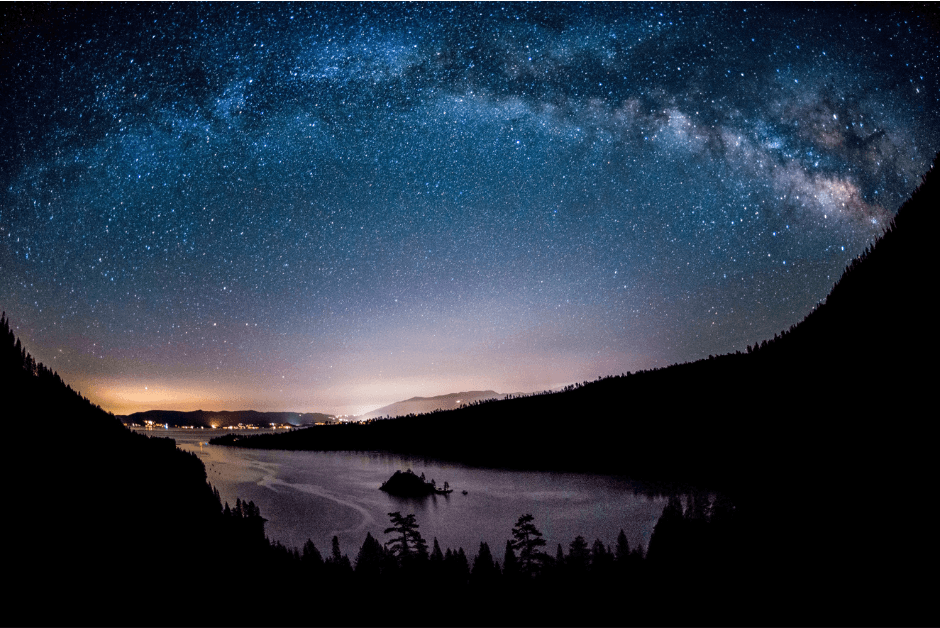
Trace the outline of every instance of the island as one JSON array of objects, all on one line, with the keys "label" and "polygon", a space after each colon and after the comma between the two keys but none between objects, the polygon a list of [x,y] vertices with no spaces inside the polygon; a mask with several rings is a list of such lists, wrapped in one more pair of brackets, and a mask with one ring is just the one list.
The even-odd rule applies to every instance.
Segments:
[{"label": "island", "polygon": [[404,497],[421,497],[436,494],[449,494],[453,491],[445,481],[443,488],[437,488],[435,480],[426,481],[424,473],[417,477],[410,468],[404,471],[398,470],[386,481],[380,486],[381,490],[393,495]]}]

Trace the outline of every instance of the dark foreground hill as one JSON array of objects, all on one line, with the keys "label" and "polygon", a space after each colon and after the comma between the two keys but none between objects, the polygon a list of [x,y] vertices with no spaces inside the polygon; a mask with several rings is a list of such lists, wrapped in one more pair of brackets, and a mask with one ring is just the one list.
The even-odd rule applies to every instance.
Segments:
[{"label": "dark foreground hill", "polygon": [[[196,456],[179,450],[172,439],[152,438],[129,431],[116,419],[66,385],[57,374],[35,361],[13,335],[5,315],[0,322],[0,393],[4,402],[6,450],[2,460],[7,506],[3,514],[8,535],[3,560],[4,570],[10,577],[4,587],[4,620],[11,625],[134,625],[209,624],[231,622],[233,616],[203,601],[222,598],[231,583],[219,574],[234,573],[258,565],[266,546],[261,515],[247,505],[231,510],[208,483],[204,465]],[[165,601],[149,604],[154,595]]]},{"label": "dark foreground hill", "polygon": [[940,192],[937,161],[882,237],[850,264],[827,298],[798,325],[743,352],[586,383],[558,393],[484,403],[458,410],[355,425],[321,427],[285,434],[220,441],[240,446],[283,449],[384,450],[483,465],[595,471],[716,488],[730,495],[750,520],[747,541],[752,549],[746,567],[755,576],[741,582],[743,597],[781,611],[773,616],[785,623],[920,623],[936,579],[922,577],[919,565],[937,564],[937,540],[925,507],[936,481],[933,388],[936,370],[935,252]]},{"label": "dark foreground hill", "polygon": [[[302,549],[288,548],[264,538],[264,519],[252,502],[221,506],[218,494],[206,482],[206,471],[199,459],[176,448],[172,440],[134,433],[63,383],[59,376],[34,360],[14,337],[4,316],[0,321],[0,392],[10,404],[12,421],[5,432],[10,453],[2,458],[9,505],[6,514],[10,534],[3,565],[10,577],[5,584],[3,617],[9,625],[584,625],[615,623],[672,623],[717,618],[726,621],[754,617],[752,607],[729,611],[727,587],[729,566],[739,564],[728,540],[736,537],[738,517],[726,501],[709,506],[701,493],[689,498],[685,513],[678,497],[671,496],[647,548],[630,548],[622,530],[614,547],[596,539],[592,547],[580,535],[552,555],[539,549],[544,543],[531,515],[522,515],[508,536],[505,552],[497,553],[481,542],[478,552],[432,546],[422,538],[415,514],[391,513],[386,545],[367,534],[353,562],[334,537],[328,555],[308,540]],[[686,564],[715,567],[726,577],[703,580],[697,567],[684,576]],[[615,602],[626,593],[647,602],[627,609]],[[663,614],[662,607],[676,600],[684,602]],[[589,606],[576,601],[594,599]]]},{"label": "dark foreground hill", "polygon": [[[498,588],[467,576],[465,552],[431,552],[423,577],[367,537],[353,567],[337,545],[327,558],[312,547],[291,551],[265,540],[261,515],[250,503],[223,509],[198,459],[175,448],[172,441],[135,434],[65,385],[55,373],[33,361],[3,320],[0,326],[0,391],[6,403],[8,453],[2,459],[8,486],[6,572],[14,577],[4,590],[4,617],[10,625],[421,624],[858,624],[936,624],[933,567],[939,559],[930,499],[936,480],[931,384],[934,378],[933,248],[938,202],[937,168],[900,211],[890,232],[849,268],[825,302],[793,329],[751,351],[572,387],[563,393],[479,404],[460,411],[348,426],[324,426],[283,436],[273,444],[324,448],[381,449],[488,464],[605,471],[719,488],[738,505],[718,533],[675,532],[676,543],[650,547],[645,566],[626,578],[610,576],[621,562],[575,538],[558,569],[537,580],[522,579],[509,553],[490,570]],[[667,507],[653,538],[666,539],[684,515],[694,521],[696,508]],[[410,517],[395,513],[402,536],[412,534]],[[453,578],[428,578],[449,564]],[[595,576],[571,581],[588,563]],[[238,444],[271,445],[270,439],[241,439]],[[721,540],[705,552],[701,542],[710,536]],[[520,517],[520,535],[532,523]]]}]

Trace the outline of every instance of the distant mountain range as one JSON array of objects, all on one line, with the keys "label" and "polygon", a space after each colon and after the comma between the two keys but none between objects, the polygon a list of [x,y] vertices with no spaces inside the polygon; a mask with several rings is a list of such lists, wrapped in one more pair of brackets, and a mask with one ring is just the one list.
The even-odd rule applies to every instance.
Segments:
[{"label": "distant mountain range", "polygon": [[[251,410],[229,411],[191,411],[151,410],[127,415],[117,415],[117,419],[128,425],[146,425],[149,420],[154,424],[176,427],[190,426],[210,428],[214,426],[219,428],[236,426],[240,424],[261,427],[268,426],[272,423],[299,426],[309,426],[319,423],[337,423],[337,416],[321,413],[275,412],[262,412]],[[416,397],[394,403],[356,417],[359,421],[377,418],[425,414],[441,410],[452,410],[475,402],[519,396],[524,393],[502,393],[488,391],[466,391],[430,397]]]},{"label": "distant mountain range", "polygon": [[[676,493],[689,486],[724,494],[734,504],[740,526],[734,534],[741,578],[734,589],[734,600],[748,600],[754,609],[781,608],[794,599],[801,610],[790,616],[795,623],[825,607],[823,623],[845,623],[847,608],[854,620],[870,623],[895,623],[894,614],[905,611],[905,623],[930,623],[933,580],[922,576],[922,567],[940,561],[936,520],[927,508],[937,480],[935,422],[937,327],[937,227],[940,220],[940,154],[933,167],[877,240],[849,264],[826,298],[791,327],[740,351],[657,369],[616,375],[569,386],[559,393],[526,395],[447,411],[388,420],[257,435],[215,438],[210,443],[262,449],[334,451],[384,451],[481,467],[600,473],[624,476]],[[705,583],[726,556],[694,559],[695,568],[684,572],[688,583]],[[926,619],[916,618],[907,611],[915,605]],[[747,623],[748,613],[730,623]]]},{"label": "distant mountain range", "polygon": [[[770,622],[797,624],[812,616],[827,624],[932,624],[934,581],[923,567],[940,563],[940,544],[929,505],[937,479],[934,395],[936,375],[936,240],[940,194],[940,156],[878,241],[851,262],[826,299],[788,330],[735,353],[567,386],[562,392],[520,395],[480,404],[492,391],[413,399],[374,411],[390,414],[449,403],[462,408],[389,420],[212,439],[213,444],[288,450],[382,451],[486,467],[605,473],[653,484],[669,494],[712,490],[729,496],[735,515],[715,554],[690,545],[649,571],[636,572],[623,591],[650,581],[655,608],[690,599],[691,608],[740,608],[728,624]],[[31,356],[0,315],[0,398],[6,399],[10,450],[37,442],[43,459],[26,467],[18,456],[4,456],[4,473],[22,532],[4,557],[14,574],[12,624],[70,624],[102,590],[120,590],[129,583],[150,591],[172,580],[194,555],[221,574],[295,573],[283,546],[266,551],[263,521],[251,503],[224,508],[198,455],[177,449],[173,440],[130,432]],[[155,411],[127,415],[123,420],[193,426],[317,422],[325,413]],[[323,559],[311,542],[304,561],[331,565],[328,579],[297,579],[282,599],[303,600],[302,592],[320,590],[342,610],[354,603],[343,594],[367,595],[350,588],[339,559]],[[171,624],[183,615],[200,624],[245,621],[245,615],[218,615],[226,606],[199,604],[157,612],[153,623]],[[138,611],[135,599],[118,596],[99,610],[104,625],[121,623]],[[209,578],[199,585],[209,600],[231,594],[229,580]],[[697,595],[707,581],[719,582],[706,597]],[[249,579],[247,589],[258,590],[265,582]],[[246,615],[255,624],[273,615]],[[52,590],[61,604],[45,603]],[[349,618],[327,614],[330,624]],[[715,581],[716,568],[731,576]],[[533,607],[551,607],[535,597]]]},{"label": "distant mountain range", "polygon": [[450,410],[479,401],[494,399],[504,399],[519,393],[500,393],[490,390],[484,391],[468,391],[429,397],[415,397],[388,405],[357,417],[358,421],[384,417],[406,416],[410,414],[423,414],[441,410]]},{"label": "distant mountain range", "polygon": [[171,427],[191,426],[208,428],[215,427],[233,427],[241,424],[261,427],[268,426],[272,423],[299,426],[309,426],[319,423],[328,423],[335,422],[335,416],[319,413],[277,412],[260,412],[251,410],[231,411],[210,411],[198,410],[189,412],[165,410],[151,410],[115,417],[127,425],[146,425],[149,420],[154,424],[167,425]]}]

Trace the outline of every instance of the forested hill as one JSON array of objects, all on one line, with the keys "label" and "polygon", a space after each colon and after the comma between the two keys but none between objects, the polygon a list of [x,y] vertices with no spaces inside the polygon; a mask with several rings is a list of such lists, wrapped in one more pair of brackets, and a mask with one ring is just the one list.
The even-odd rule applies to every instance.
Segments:
[{"label": "forested hill", "polygon": [[360,415],[356,420],[364,420],[384,418],[426,413],[442,410],[448,410],[484,400],[505,398],[508,394],[502,394],[491,390],[485,391],[466,391],[430,397],[414,397],[407,400],[397,402]]},{"label": "forested hill", "polygon": [[[934,284],[932,251],[938,201],[936,166],[898,213],[882,237],[848,267],[827,298],[798,324],[741,352],[655,370],[610,377],[572,387],[562,392],[476,403],[467,408],[355,425],[316,427],[292,433],[222,440],[239,446],[292,449],[381,449],[487,465],[612,472],[660,480],[684,481],[749,492],[751,479],[764,483],[769,476],[818,475],[838,459],[860,465],[855,474],[870,468],[869,447],[919,447],[916,436],[924,427],[923,404],[932,369],[922,364],[936,344],[930,321]],[[918,464],[916,460],[904,459],[904,465]]]},{"label": "forested hill", "polygon": [[[750,351],[588,383],[557,393],[479,403],[462,410],[357,425],[321,426],[276,437],[240,439],[238,445],[334,449],[381,449],[486,464],[603,471],[717,487],[733,496],[736,510],[733,592],[691,603],[688,617],[725,617],[721,610],[744,604],[758,614],[739,615],[741,623],[935,624],[935,579],[929,570],[939,559],[933,514],[925,507],[936,484],[932,359],[937,344],[933,332],[934,251],[940,183],[936,166],[900,211],[883,238],[850,265],[827,299],[794,328]],[[284,606],[310,615],[288,615],[295,622],[340,623],[346,610],[370,606],[343,603],[363,595],[334,576],[312,580],[295,577],[304,560],[265,541],[261,516],[252,506],[223,509],[198,458],[177,449],[172,441],[135,434],[63,383],[56,373],[35,362],[14,336],[5,317],[0,318],[0,392],[8,405],[3,471],[10,497],[6,520],[13,533],[3,563],[16,580],[6,588],[6,621],[16,625],[144,624],[284,623]],[[687,605],[689,586],[672,595],[663,587],[645,615],[623,611],[624,623],[637,615],[644,624],[661,621],[659,610]],[[688,570],[667,573],[666,585],[679,577],[708,583],[727,561],[721,556],[699,563],[690,547]],[[257,595],[278,586],[277,609],[231,597],[243,589]],[[153,590],[173,600],[140,608]],[[532,588],[505,592],[506,598],[529,600]],[[456,623],[457,615],[438,615],[424,622]],[[574,608],[589,596],[583,591],[567,607]],[[602,604],[621,597],[604,594]]]},{"label": "forested hill", "polygon": [[[179,450],[171,439],[151,438],[127,430],[119,421],[66,385],[56,373],[36,362],[13,334],[5,313],[0,320],[0,392],[7,406],[4,412],[7,448],[2,461],[8,499],[5,517],[10,536],[4,554],[4,570],[14,577],[4,589],[6,621],[15,625],[214,624],[219,610],[186,599],[193,591],[209,597],[222,595],[228,583],[217,579],[193,579],[195,561],[225,572],[249,565],[266,546],[261,517],[253,508],[223,509],[218,495],[208,483],[204,466],[196,456]],[[174,596],[174,600],[141,611],[141,601],[157,591]]]},{"label": "forested hill", "polygon": [[831,622],[847,609],[866,609],[842,618],[904,617],[916,623],[931,596],[934,579],[921,577],[921,565],[936,564],[940,557],[933,522],[920,507],[936,484],[933,387],[937,341],[934,327],[935,257],[940,189],[938,160],[900,210],[882,237],[849,265],[828,296],[802,322],[770,339],[756,339],[750,350],[666,368],[606,378],[557,393],[481,403],[468,408],[356,425],[323,426],[277,435],[222,440],[228,444],[260,448],[384,450],[478,464],[617,473],[650,480],[683,482],[712,487],[732,495],[745,517],[755,565],[754,595],[768,604],[826,609]]}]

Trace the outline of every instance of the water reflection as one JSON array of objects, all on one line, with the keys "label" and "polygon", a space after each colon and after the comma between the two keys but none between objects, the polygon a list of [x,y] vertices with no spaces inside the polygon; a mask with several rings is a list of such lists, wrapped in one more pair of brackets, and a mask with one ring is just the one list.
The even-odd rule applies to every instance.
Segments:
[{"label": "water reflection", "polygon": [[[639,543],[645,546],[666,501],[661,497],[644,495],[638,485],[623,479],[593,475],[476,468],[426,459],[407,458],[382,452],[301,452],[248,450],[208,445],[206,431],[162,430],[159,435],[174,438],[182,449],[195,453],[205,464],[209,481],[219,490],[223,500],[234,505],[236,498],[254,501],[268,521],[265,528],[269,537],[299,549],[309,537],[321,551],[328,551],[332,537],[338,535],[342,550],[354,557],[368,532],[384,543],[389,512],[415,513],[422,534],[430,544],[435,536],[443,549],[463,547],[472,557],[485,540],[502,561],[502,550],[519,515],[531,512],[550,549],[561,543],[565,548],[578,535],[612,545],[622,527],[632,547]],[[377,489],[396,470],[408,468],[441,486],[447,480],[454,493],[419,499],[394,497]]]}]

